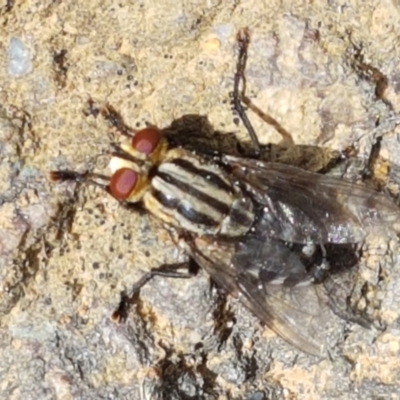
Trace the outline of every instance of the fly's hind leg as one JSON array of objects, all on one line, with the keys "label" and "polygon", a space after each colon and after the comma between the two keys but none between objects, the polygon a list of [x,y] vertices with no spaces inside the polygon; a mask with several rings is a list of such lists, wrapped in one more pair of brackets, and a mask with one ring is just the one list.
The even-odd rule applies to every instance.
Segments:
[{"label": "fly's hind leg", "polygon": [[[127,318],[130,306],[138,300],[141,288],[155,277],[158,276],[166,278],[187,279],[195,276],[199,268],[195,262],[190,258],[189,261],[175,264],[164,264],[156,268],[152,269],[141,277],[132,287],[129,293],[125,292],[121,292],[121,299],[118,308],[113,312],[111,317],[114,322],[124,322]],[[179,271],[184,270],[186,271]]]},{"label": "fly's hind leg", "polygon": [[331,268],[330,264],[327,257],[327,252],[325,247],[322,242],[321,244],[320,242],[319,246],[321,254],[321,258],[319,264],[314,266],[314,268],[312,268],[311,275],[314,283],[318,284],[319,283],[323,282],[327,277]]}]

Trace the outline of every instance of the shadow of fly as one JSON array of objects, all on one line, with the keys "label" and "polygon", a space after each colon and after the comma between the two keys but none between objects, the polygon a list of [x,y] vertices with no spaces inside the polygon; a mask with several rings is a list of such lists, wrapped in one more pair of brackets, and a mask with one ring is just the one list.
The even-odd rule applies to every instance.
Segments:
[{"label": "shadow of fly", "polygon": [[113,146],[110,164],[111,176],[63,170],[50,172],[53,181],[72,181],[99,186],[124,205],[138,204],[178,237],[176,244],[188,254],[188,262],[157,267],[146,274],[133,286],[131,291],[122,295],[121,302],[113,317],[118,320],[126,318],[128,307],[143,286],[155,276],[182,278],[190,276],[188,266],[193,263],[204,269],[218,286],[237,298],[264,323],[285,340],[305,352],[316,355],[325,354],[324,344],[309,331],[318,330],[323,321],[323,304],[327,304],[331,295],[323,284],[332,272],[336,255],[344,249],[347,261],[339,263],[341,267],[349,268],[357,263],[364,239],[379,226],[399,232],[400,210],[391,200],[372,188],[281,163],[262,161],[260,155],[262,150],[255,132],[245,112],[244,106],[249,102],[245,94],[245,69],[249,39],[248,30],[241,30],[238,35],[239,53],[232,96],[232,104],[248,131],[253,149],[252,155],[241,156],[209,151],[193,151],[185,146],[174,146],[165,131],[153,126],[134,132],[124,125],[121,119],[111,106],[107,106],[99,110],[127,139],[125,143]]}]

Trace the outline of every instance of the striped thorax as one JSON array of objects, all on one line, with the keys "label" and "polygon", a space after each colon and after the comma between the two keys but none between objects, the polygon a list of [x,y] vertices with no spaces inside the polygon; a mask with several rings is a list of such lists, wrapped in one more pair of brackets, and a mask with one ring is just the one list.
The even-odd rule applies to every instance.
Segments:
[{"label": "striped thorax", "polygon": [[110,190],[115,198],[129,202],[141,202],[147,210],[157,218],[170,225],[196,234],[207,235],[239,236],[248,232],[254,221],[253,203],[242,191],[240,187],[230,180],[228,174],[219,166],[186,149],[180,148],[168,149],[168,144],[166,140],[156,128],[146,128],[135,135],[131,144],[125,144],[120,147],[125,155],[113,157],[110,163],[110,168],[113,174],[110,181]]}]

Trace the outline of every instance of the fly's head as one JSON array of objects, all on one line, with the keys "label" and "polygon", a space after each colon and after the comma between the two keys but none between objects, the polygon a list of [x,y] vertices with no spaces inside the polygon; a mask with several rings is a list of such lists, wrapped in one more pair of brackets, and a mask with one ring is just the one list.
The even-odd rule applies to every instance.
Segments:
[{"label": "fly's head", "polygon": [[125,201],[129,203],[136,203],[142,200],[144,195],[150,187],[152,170],[158,166],[162,161],[167,151],[168,144],[161,131],[155,127],[148,127],[137,132],[133,137],[130,143],[125,143],[121,145],[118,152],[114,153],[109,165],[112,174],[109,184],[109,190],[112,196],[120,201]]}]

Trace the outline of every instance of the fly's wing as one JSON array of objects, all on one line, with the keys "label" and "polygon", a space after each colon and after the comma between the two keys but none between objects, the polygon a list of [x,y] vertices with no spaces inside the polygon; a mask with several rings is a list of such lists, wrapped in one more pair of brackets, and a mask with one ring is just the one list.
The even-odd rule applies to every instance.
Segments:
[{"label": "fly's wing", "polygon": [[286,164],[264,162],[252,159],[238,158],[226,155],[223,160],[231,169],[233,174],[245,187],[248,192],[262,208],[262,221],[259,225],[261,230],[266,234],[293,243],[304,243],[310,240],[317,243],[357,243],[363,240],[366,234],[372,228],[383,224],[387,227],[392,227],[395,231],[400,232],[400,210],[391,200],[371,188],[335,178],[310,172]]},{"label": "fly's wing", "polygon": [[245,237],[239,242],[215,242],[203,237],[194,239],[189,251],[194,260],[209,273],[212,279],[220,286],[236,297],[265,324],[286,341],[307,353],[320,356],[324,354],[324,326],[328,329],[327,325],[332,321],[332,314],[317,292],[298,255],[280,241],[259,239],[252,237]]}]

